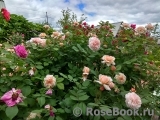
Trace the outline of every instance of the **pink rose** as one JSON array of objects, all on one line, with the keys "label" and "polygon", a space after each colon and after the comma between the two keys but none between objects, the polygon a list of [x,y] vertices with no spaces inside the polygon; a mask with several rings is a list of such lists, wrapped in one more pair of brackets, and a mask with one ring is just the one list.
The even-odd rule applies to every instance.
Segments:
[{"label": "pink rose", "polygon": [[141,107],[142,101],[141,103],[141,98],[134,92],[130,92],[132,93],[128,93],[125,95],[125,99],[127,100],[125,100],[127,107],[131,108],[132,109],[139,109]]},{"label": "pink rose", "polygon": [[100,49],[101,42],[100,41],[97,37],[90,37],[89,40],[89,48],[94,51],[96,51]]},{"label": "pink rose", "polygon": [[22,95],[21,90],[17,89],[17,91],[15,88],[11,88],[13,89],[9,91],[4,94],[1,98],[1,100],[5,102],[7,106],[9,106],[10,107],[15,105],[23,101],[24,96]]},{"label": "pink rose", "polygon": [[18,45],[14,47],[14,49],[16,53],[16,55],[22,58],[26,58],[28,55],[28,53],[26,49],[25,50],[25,46],[21,45]]},{"label": "pink rose", "polygon": [[115,75],[115,79],[116,79],[118,84],[124,84],[126,80],[126,76],[122,73],[118,73],[120,74]]},{"label": "pink rose", "polygon": [[48,95],[52,95],[52,89],[48,89],[46,93],[44,94]]}]

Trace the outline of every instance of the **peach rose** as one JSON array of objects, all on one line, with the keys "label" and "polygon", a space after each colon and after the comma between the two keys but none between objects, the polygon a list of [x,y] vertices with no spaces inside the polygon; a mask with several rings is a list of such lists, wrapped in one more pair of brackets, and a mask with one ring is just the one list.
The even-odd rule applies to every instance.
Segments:
[{"label": "peach rose", "polygon": [[101,42],[100,41],[97,37],[90,37],[89,40],[89,45],[88,45],[91,50],[96,51],[100,49]]},{"label": "peach rose", "polygon": [[130,25],[127,23],[122,23],[121,28],[122,26],[125,30],[126,29],[130,28]]},{"label": "peach rose", "polygon": [[39,37],[41,38],[45,38],[47,36],[46,33],[40,33]]},{"label": "peach rose", "polygon": [[115,57],[107,55],[105,55],[100,59],[102,59],[102,63],[104,63],[108,65],[106,66],[115,65]]},{"label": "peach rose", "polygon": [[142,101],[141,103],[141,98],[134,92],[129,92],[131,93],[127,93],[125,96],[126,101],[125,99],[125,101],[127,106],[128,107],[132,109],[139,109],[141,107]]},{"label": "peach rose", "polygon": [[153,30],[154,28],[154,26],[150,23],[148,24],[144,27],[148,30]]},{"label": "peach rose", "polygon": [[83,80],[84,82],[87,78],[89,74],[90,70],[88,67],[84,66],[83,71],[82,77],[83,75]]},{"label": "peach rose", "polygon": [[57,31],[55,32],[53,32],[51,36],[52,37],[56,39],[60,37],[61,35],[61,33]]},{"label": "peach rose", "polygon": [[136,28],[136,32],[140,34],[142,34],[146,33],[146,31],[145,27],[141,26],[140,26]]},{"label": "peach rose", "polygon": [[100,74],[99,77],[99,81],[103,84],[110,84],[108,83],[112,81],[112,78],[108,76]]},{"label": "peach rose", "polygon": [[44,81],[43,82],[45,87],[48,88],[53,88],[56,84],[56,78],[52,75],[47,75],[44,79]]},{"label": "peach rose", "polygon": [[108,85],[111,89],[115,87],[115,84],[112,82],[111,81]]},{"label": "peach rose", "polygon": [[49,25],[44,25],[43,27],[47,29],[51,28],[50,27]]},{"label": "peach rose", "polygon": [[90,69],[88,67],[84,66],[83,70],[83,74],[84,74],[88,75],[90,71]]},{"label": "peach rose", "polygon": [[118,84],[124,84],[126,80],[126,76],[122,73],[118,73],[120,74],[115,75],[115,79],[116,79]]},{"label": "peach rose", "polygon": [[102,84],[105,89],[110,91],[112,89],[109,87],[109,83],[112,88],[113,86],[112,87],[113,83],[112,85],[110,83],[112,82],[112,78],[109,76],[104,75],[100,74],[99,76],[99,80],[94,81],[98,83],[99,83],[101,86]]},{"label": "peach rose", "polygon": [[74,22],[73,24],[74,26],[78,26],[79,24],[79,22]]}]

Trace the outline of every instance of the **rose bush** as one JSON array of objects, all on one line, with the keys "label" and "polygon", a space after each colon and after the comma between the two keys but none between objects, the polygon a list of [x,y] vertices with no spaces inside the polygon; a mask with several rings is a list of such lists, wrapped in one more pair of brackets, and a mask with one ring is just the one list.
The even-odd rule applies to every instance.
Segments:
[{"label": "rose bush", "polygon": [[[153,95],[153,91],[159,86],[159,78],[160,78],[158,66],[150,64],[150,56],[152,52],[157,50],[158,47],[155,41],[147,34],[148,30],[142,26],[139,29],[128,24],[123,24],[117,36],[113,37],[112,30],[113,26],[108,22],[100,22],[100,28],[95,28],[81,21],[79,22],[75,21],[67,24],[67,30],[64,24],[63,33],[55,32],[51,34],[41,35],[37,38],[31,38],[27,42],[19,43],[19,44],[4,42],[0,44],[0,76],[1,74],[0,83],[0,101],[0,115],[2,120],[32,120],[30,119],[39,120],[68,120],[66,119],[75,120],[116,120],[135,120],[150,119],[151,115],[141,116],[126,116],[128,115],[120,116],[121,115],[115,116],[86,116],[86,108],[90,107],[94,109],[108,110],[117,107],[120,109],[139,109],[139,111],[143,111],[145,109],[154,109],[155,114],[159,115],[159,110],[160,104],[158,96]],[[82,115],[78,118],[73,115],[73,110],[77,107],[82,109]],[[77,26],[75,28],[75,22]]]}]

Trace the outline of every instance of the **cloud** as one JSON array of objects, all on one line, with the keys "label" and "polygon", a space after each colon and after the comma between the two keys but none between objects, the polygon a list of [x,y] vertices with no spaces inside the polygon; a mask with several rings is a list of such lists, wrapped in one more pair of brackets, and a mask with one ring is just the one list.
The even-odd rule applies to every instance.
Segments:
[{"label": "cloud", "polygon": [[42,23],[46,20],[46,13],[47,11],[49,23],[52,23],[53,27],[56,27],[56,23],[61,17],[62,19],[62,15],[61,10],[66,10],[67,8],[71,9],[79,18],[83,14],[87,17],[86,21],[87,23],[97,25],[101,20],[103,21],[116,22],[124,21],[123,22],[131,23],[135,23],[139,25],[150,23],[155,23],[160,22],[159,18],[160,14],[160,1],[158,0],[154,1],[148,0],[135,0],[137,1],[129,0],[119,0],[115,1],[111,0],[81,0],[5,0],[5,3],[7,8],[11,13],[15,14],[22,15],[30,21]]}]

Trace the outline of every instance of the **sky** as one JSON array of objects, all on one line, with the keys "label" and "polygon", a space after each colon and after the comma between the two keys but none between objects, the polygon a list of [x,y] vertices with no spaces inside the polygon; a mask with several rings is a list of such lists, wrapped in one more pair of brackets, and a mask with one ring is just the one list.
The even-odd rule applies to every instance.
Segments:
[{"label": "sky", "polygon": [[85,21],[90,25],[98,25],[100,21],[108,21],[111,23],[119,22],[123,21],[123,22],[131,24],[134,23],[138,25],[145,25],[148,23],[159,23],[160,21],[160,0],[4,0],[7,8],[11,14],[15,14],[22,15],[30,21],[40,23],[44,22],[46,19],[46,11],[48,15],[48,19],[49,23],[51,23],[53,27],[57,27],[56,23],[61,17],[62,19],[62,10],[67,10],[68,7],[73,12],[74,12],[80,20],[80,18],[83,13],[85,17],[87,17]]}]

